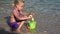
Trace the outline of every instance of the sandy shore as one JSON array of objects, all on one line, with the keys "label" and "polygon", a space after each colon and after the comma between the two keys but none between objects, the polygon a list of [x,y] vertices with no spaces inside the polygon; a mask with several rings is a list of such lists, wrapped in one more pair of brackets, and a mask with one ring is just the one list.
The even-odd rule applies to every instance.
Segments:
[{"label": "sandy shore", "polygon": [[[37,22],[37,26],[35,32],[33,34],[60,34],[60,5],[59,5],[58,1],[55,2],[52,2],[52,1],[49,2],[49,1],[48,2],[45,2],[45,3],[43,2],[42,3],[39,3],[39,1],[36,1],[36,0],[35,1],[30,1],[30,3],[29,3],[29,0],[28,1],[26,1],[26,6],[24,7],[24,11],[32,11],[35,12],[36,15],[34,16],[35,20]],[[10,32],[10,28],[8,24],[9,23],[9,16],[12,10],[12,8],[9,3],[11,3],[10,1],[9,2],[5,2],[5,1],[0,1],[0,34],[16,34],[16,33],[12,33],[12,32]],[[21,34],[32,34],[32,32],[28,32],[28,31],[24,25],[21,30]],[[3,2],[5,2],[4,4]],[[29,5],[29,4],[31,4]]]}]

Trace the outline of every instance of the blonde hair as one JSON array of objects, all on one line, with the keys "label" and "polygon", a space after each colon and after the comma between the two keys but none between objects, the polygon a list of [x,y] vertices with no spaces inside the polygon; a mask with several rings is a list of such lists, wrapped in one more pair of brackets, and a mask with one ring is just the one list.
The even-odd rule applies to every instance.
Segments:
[{"label": "blonde hair", "polygon": [[21,3],[24,3],[24,1],[22,0],[15,0],[13,4],[12,5],[13,7],[17,7],[15,6]]}]

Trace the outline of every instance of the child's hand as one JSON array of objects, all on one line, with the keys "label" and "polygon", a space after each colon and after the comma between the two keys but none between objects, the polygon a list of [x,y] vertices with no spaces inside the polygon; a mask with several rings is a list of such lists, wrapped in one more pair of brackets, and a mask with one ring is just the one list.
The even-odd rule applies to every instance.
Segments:
[{"label": "child's hand", "polygon": [[29,19],[29,17],[25,16],[24,17],[25,19]]},{"label": "child's hand", "polygon": [[32,18],[32,15],[29,15],[29,18]]},{"label": "child's hand", "polygon": [[24,16],[25,19],[27,19],[31,18],[31,14],[30,16],[26,17],[28,16]]}]

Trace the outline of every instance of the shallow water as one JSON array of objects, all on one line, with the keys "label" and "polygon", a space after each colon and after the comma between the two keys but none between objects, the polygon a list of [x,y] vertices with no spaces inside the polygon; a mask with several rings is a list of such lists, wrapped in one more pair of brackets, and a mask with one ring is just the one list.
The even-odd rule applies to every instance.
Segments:
[{"label": "shallow water", "polygon": [[[25,7],[24,8],[23,11],[32,11],[36,13],[36,15],[34,16],[35,17],[35,20],[37,22],[36,32],[37,34],[45,34],[46,33],[46,34],[60,34],[60,0],[24,0],[25,1]],[[7,16],[9,16],[12,10],[14,9],[11,6],[10,4],[14,2],[12,0],[0,0],[0,26],[5,29],[9,29],[9,26],[5,23],[7,19],[6,20]],[[25,30],[24,27],[23,30]],[[25,32],[25,31],[24,32]]]}]

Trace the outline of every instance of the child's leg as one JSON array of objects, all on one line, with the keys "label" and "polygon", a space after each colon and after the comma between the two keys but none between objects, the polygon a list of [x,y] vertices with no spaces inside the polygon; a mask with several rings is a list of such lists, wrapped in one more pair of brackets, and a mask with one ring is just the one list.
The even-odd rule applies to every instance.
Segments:
[{"label": "child's leg", "polygon": [[25,21],[23,21],[18,23],[19,25],[17,29],[19,32],[21,28]]}]

